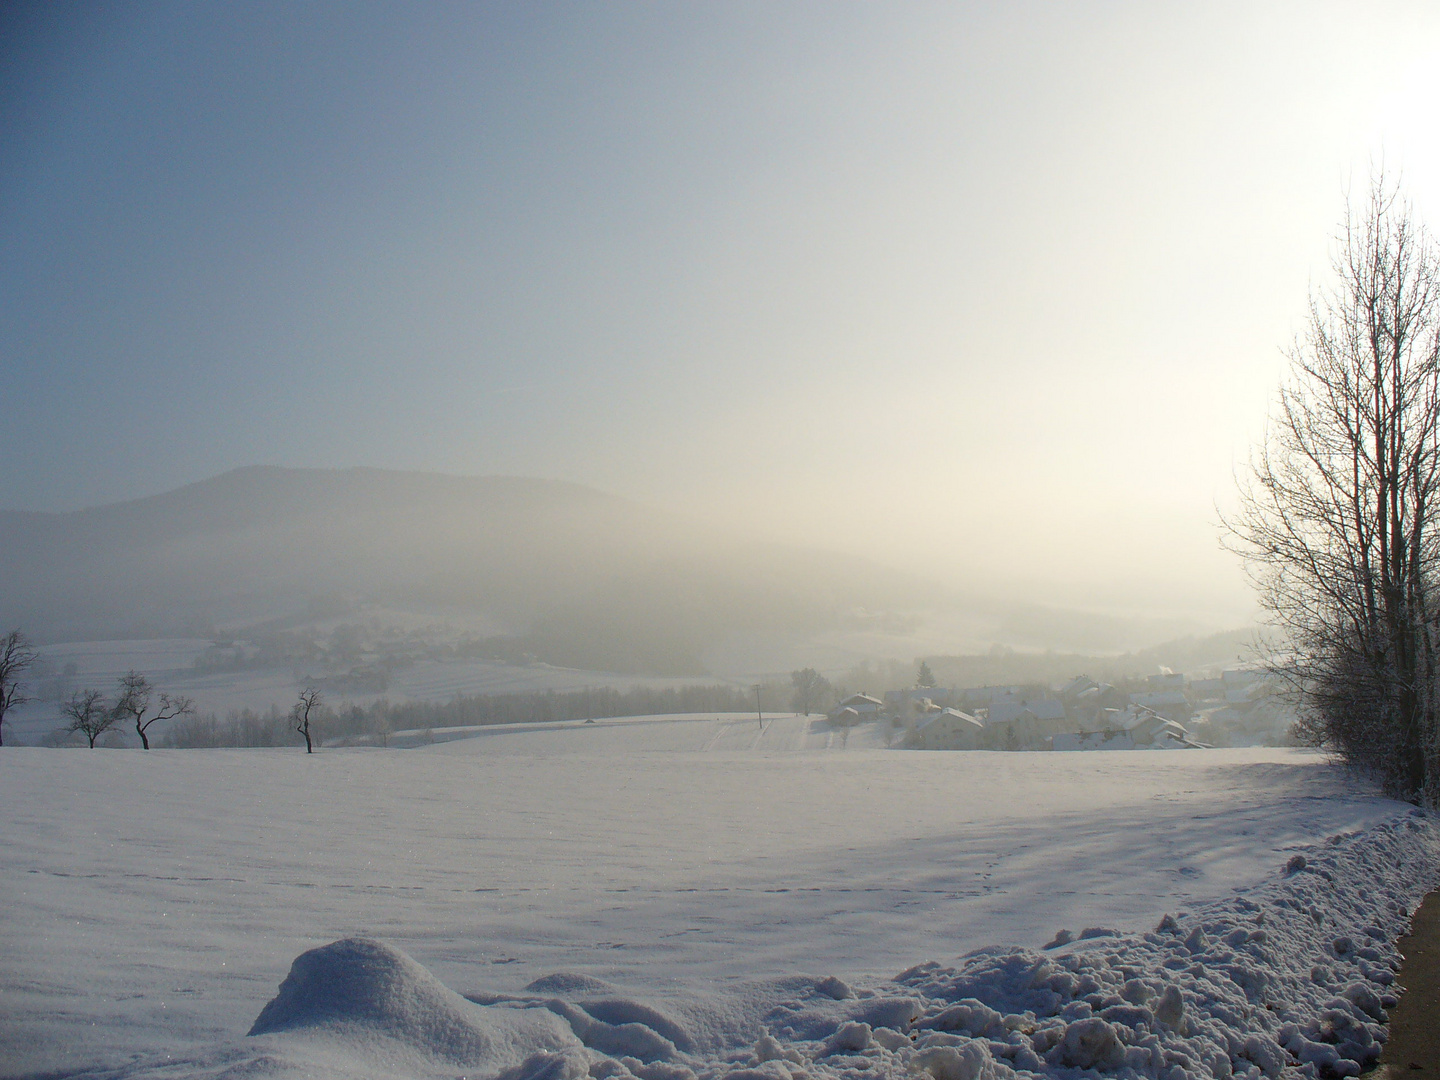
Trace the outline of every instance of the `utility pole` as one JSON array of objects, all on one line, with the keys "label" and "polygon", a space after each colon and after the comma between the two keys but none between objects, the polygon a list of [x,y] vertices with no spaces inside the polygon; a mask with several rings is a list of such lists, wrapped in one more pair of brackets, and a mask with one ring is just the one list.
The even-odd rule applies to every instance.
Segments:
[{"label": "utility pole", "polygon": [[761,686],[757,683],[754,687],[757,705],[757,721],[761,730],[763,731],[763,713],[761,710]]}]

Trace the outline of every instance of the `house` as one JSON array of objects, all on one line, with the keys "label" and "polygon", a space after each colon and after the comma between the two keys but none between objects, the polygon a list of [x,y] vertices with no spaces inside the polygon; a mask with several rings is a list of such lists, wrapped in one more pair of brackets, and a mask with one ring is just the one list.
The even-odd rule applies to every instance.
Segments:
[{"label": "house", "polygon": [[1179,723],[1154,711],[1138,707],[1126,722],[1126,729],[1137,748],[1202,748],[1200,744],[1191,739],[1188,731]]},{"label": "house", "polygon": [[1251,745],[1286,745],[1291,738],[1291,730],[1297,719],[1293,702],[1283,696],[1262,693],[1252,700],[1237,704],[1228,704],[1210,715],[1212,727],[1226,745],[1238,746]]},{"label": "house", "polygon": [[1188,686],[1190,700],[1195,703],[1211,701],[1223,700],[1226,688],[1226,682],[1220,678],[1193,679]]},{"label": "house", "polygon": [[1068,703],[1067,712],[1072,728],[1080,730],[1097,730],[1100,726],[1100,719],[1105,712],[1113,710],[1123,710],[1131,704],[1130,696],[1109,683],[1093,684],[1077,693],[1072,701]]},{"label": "house", "polygon": [[1068,723],[1062,702],[1052,699],[1039,699],[1032,701],[1002,701],[991,705],[984,715],[986,748],[1002,750],[1031,750],[1048,749],[1048,739],[1066,730]]},{"label": "house", "polygon": [[1064,721],[1065,713],[1063,703],[1057,700],[1047,698],[1034,700],[1009,700],[996,702],[989,707],[986,718],[987,723],[1009,723],[1026,714],[1038,721]]},{"label": "house", "polygon": [[863,719],[876,719],[883,707],[883,702],[862,692],[849,696],[839,703],[828,716],[833,723],[844,725],[856,723]]},{"label": "house", "polygon": [[957,707],[968,710],[974,710],[989,707],[997,702],[1016,700],[1033,695],[1038,696],[1036,687],[1028,689],[1020,686],[988,686],[961,690],[956,694],[954,703]]},{"label": "house", "polygon": [[955,706],[954,692],[950,689],[942,687],[917,687],[908,693],[912,701],[921,698],[928,699],[936,705],[942,708]]},{"label": "house", "polygon": [[912,718],[920,718],[941,711],[946,707],[938,704],[928,697],[912,697],[909,702],[908,714]]},{"label": "house", "polygon": [[908,721],[916,717],[953,705],[952,691],[944,688],[932,687],[917,687],[909,690],[886,691],[884,695],[884,710],[898,720]]},{"label": "house", "polygon": [[985,725],[976,717],[952,708],[945,708],[918,720],[906,739],[906,745],[929,750],[976,750],[981,748]]},{"label": "house", "polygon": [[1228,705],[1243,708],[1250,707],[1273,693],[1273,688],[1269,681],[1257,677],[1246,681],[1234,680],[1225,682],[1224,702]]},{"label": "house", "polygon": [[1080,694],[1097,686],[1095,682],[1086,675],[1078,675],[1059,690],[1058,695],[1061,701],[1069,706],[1077,699]]},{"label": "house", "polygon": [[1127,731],[1097,730],[1085,732],[1066,733],[1054,736],[1052,740],[1052,750],[1057,751],[1110,750],[1132,750],[1136,748],[1133,738]]},{"label": "house", "polygon": [[1058,734],[1051,739],[1051,748],[1056,751],[1203,748],[1182,725],[1149,709],[1134,706],[1124,712],[1108,709],[1101,715],[1105,726],[1082,732]]},{"label": "house", "polygon": [[1133,705],[1148,709],[1180,724],[1188,722],[1193,714],[1193,707],[1183,691],[1178,689],[1168,689],[1163,691],[1139,693],[1132,696]]}]

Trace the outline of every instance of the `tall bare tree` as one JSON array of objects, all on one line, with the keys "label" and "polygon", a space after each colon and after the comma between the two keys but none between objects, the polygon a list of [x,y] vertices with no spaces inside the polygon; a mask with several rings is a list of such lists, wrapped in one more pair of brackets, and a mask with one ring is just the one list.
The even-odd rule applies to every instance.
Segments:
[{"label": "tall bare tree", "polygon": [[299,694],[299,699],[291,711],[291,720],[295,730],[304,737],[308,754],[313,752],[312,734],[313,712],[323,706],[321,691],[312,686],[308,686]]},{"label": "tall bare tree", "polygon": [[187,697],[170,695],[162,692],[152,710],[153,687],[145,676],[132,669],[119,679],[119,696],[113,709],[119,716],[132,722],[145,750],[151,749],[148,740],[147,729],[156,722],[173,719],[194,713],[193,701]]},{"label": "tall bare tree", "polygon": [[809,716],[812,710],[821,708],[829,696],[833,696],[833,688],[827,679],[811,667],[791,672],[791,681],[794,691],[792,698],[792,708]]},{"label": "tall bare tree", "polygon": [[1440,265],[1435,245],[1393,183],[1380,174],[1358,206],[1348,206],[1333,264],[1335,284],[1313,293],[1306,327],[1290,351],[1291,376],[1281,391],[1265,444],[1254,454],[1242,483],[1240,511],[1228,524],[1234,545],[1246,558],[1266,610],[1290,638],[1294,656],[1276,669],[1300,696],[1302,733],[1380,778],[1389,794],[1434,806],[1440,799],[1440,763],[1436,756],[1437,582],[1440,560],[1436,515],[1440,480]]},{"label": "tall bare tree", "polygon": [[61,711],[69,720],[66,730],[72,733],[78,732],[86,736],[92,750],[100,735],[113,728],[119,723],[122,716],[107,703],[101,691],[93,689],[75,691],[61,707]]},{"label": "tall bare tree", "polygon": [[3,745],[3,726],[6,715],[12,707],[25,704],[29,699],[21,693],[21,677],[38,657],[29,640],[21,631],[15,629],[0,637],[0,745]]}]

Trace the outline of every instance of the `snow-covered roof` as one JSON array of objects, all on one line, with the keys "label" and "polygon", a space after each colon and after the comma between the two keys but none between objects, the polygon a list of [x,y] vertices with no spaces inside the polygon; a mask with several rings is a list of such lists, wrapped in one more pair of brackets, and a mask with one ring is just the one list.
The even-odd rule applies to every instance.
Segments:
[{"label": "snow-covered roof", "polygon": [[1135,694],[1132,699],[1135,704],[1145,707],[1154,708],[1189,705],[1188,700],[1182,692],[1177,690],[1147,692]]},{"label": "snow-covered roof", "polygon": [[984,686],[986,687],[968,688],[960,691],[968,700],[992,703],[1013,698],[1017,699],[1023,692],[1022,688],[1014,686]]},{"label": "snow-covered roof", "polygon": [[1064,704],[1054,699],[1038,699],[1031,701],[1010,701],[996,702],[990,706],[987,722],[992,724],[1012,722],[1028,712],[1039,720],[1056,720],[1065,718]]},{"label": "snow-covered roof", "polygon": [[952,708],[947,708],[928,715],[916,724],[915,730],[923,730],[940,721],[954,722],[965,727],[972,727],[977,732],[983,730],[985,725],[974,716]]}]

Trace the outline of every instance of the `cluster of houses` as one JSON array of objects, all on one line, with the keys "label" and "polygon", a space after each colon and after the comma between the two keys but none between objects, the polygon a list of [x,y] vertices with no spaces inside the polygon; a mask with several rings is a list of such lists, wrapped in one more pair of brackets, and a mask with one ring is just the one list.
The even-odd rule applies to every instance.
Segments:
[{"label": "cluster of houses", "polygon": [[1255,671],[1236,669],[1212,679],[1191,679],[1165,670],[1126,690],[1079,676],[1057,690],[1009,686],[957,690],[929,687],[886,692],[882,699],[863,693],[849,695],[830,715],[832,723],[843,726],[867,720],[884,720],[896,728],[903,746],[919,749],[981,750],[1187,749],[1214,746],[1216,739],[1203,740],[1196,730],[1225,743],[1279,741],[1270,737],[1288,727],[1289,716],[1273,708],[1267,681]]}]

